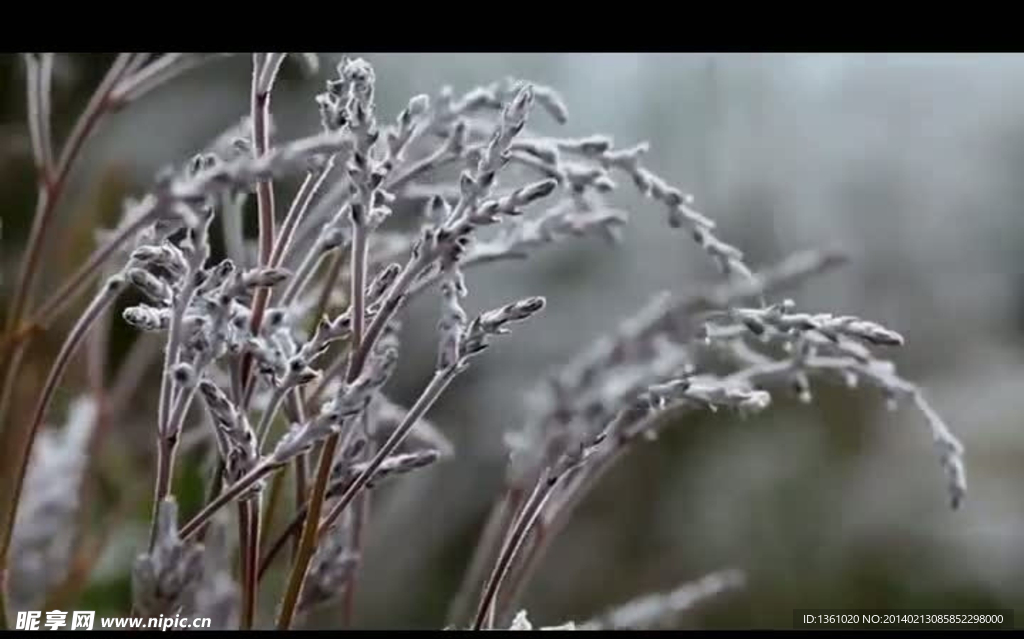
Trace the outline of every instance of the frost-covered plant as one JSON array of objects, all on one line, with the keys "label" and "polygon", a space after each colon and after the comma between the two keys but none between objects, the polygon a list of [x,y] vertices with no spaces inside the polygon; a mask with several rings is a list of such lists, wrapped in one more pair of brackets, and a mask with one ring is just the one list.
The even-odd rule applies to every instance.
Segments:
[{"label": "frost-covered plant", "polygon": [[18,610],[41,609],[48,592],[66,578],[73,556],[78,517],[81,505],[79,497],[88,459],[88,445],[96,424],[95,402],[86,397],[78,397],[70,404],[66,422],[60,429],[45,429],[35,444],[25,483],[25,498],[21,503],[13,532],[10,601],[12,607]]},{"label": "frost-covered plant", "polygon": [[[24,537],[11,535],[17,511],[21,528],[36,525],[33,504],[47,498],[26,470],[30,450],[45,450],[47,433],[37,436],[72,357],[127,290],[140,300],[120,313],[121,322],[162,339],[162,368],[152,431],[156,459],[150,539],[133,566],[133,608],[140,615],[200,614],[216,617],[219,625],[250,628],[260,623],[259,590],[264,572],[292,548],[286,584],[274,614],[280,630],[320,604],[342,600],[347,620],[359,569],[371,489],[387,477],[405,478],[455,452],[426,416],[448,386],[494,343],[543,311],[545,299],[532,296],[470,314],[464,269],[529,256],[534,251],[586,234],[617,241],[630,215],[609,203],[624,182],[665,209],[669,228],[678,229],[716,264],[726,281],[705,295],[677,300],[661,298],[549,378],[509,442],[507,486],[471,564],[452,624],[484,628],[501,627],[552,536],[587,489],[637,440],[654,438],[670,416],[693,410],[735,410],[744,416],[768,409],[778,388],[794,388],[809,401],[811,376],[830,375],[877,385],[890,399],[909,398],[925,412],[957,505],[965,492],[960,446],[916,388],[872,350],[901,345],[902,336],[867,319],[797,311],[789,301],[768,303],[771,293],[841,262],[831,253],[803,252],[765,270],[754,270],[686,194],[644,164],[647,143],[621,147],[602,134],[573,139],[538,135],[529,125],[542,112],[561,124],[569,111],[552,88],[511,77],[457,97],[452,89],[413,97],[393,119],[379,111],[375,70],[366,60],[345,57],[309,105],[320,114],[320,131],[288,142],[272,140],[271,99],[280,68],[290,55],[313,67],[310,54],[253,53],[250,111],[239,124],[189,159],[160,173],[147,195],[127,202],[117,227],[97,233],[99,247],[47,301],[30,305],[40,252],[69,168],[99,117],[203,59],[203,55],[119,55],[55,162],[50,135],[49,96],[52,54],[26,55],[30,129],[40,181],[40,202],[1,347],[6,371],[0,414],[4,414],[26,344],[98,279],[99,287],[63,342],[23,434],[24,455],[16,458],[11,511],[0,530],[0,578]],[[414,297],[434,293],[439,307],[433,374],[409,408],[388,398],[388,383],[403,360],[398,334],[402,311]],[[172,483],[186,433],[215,454],[206,504],[180,523]],[[687,606],[693,592],[645,599],[623,612],[575,627],[641,625]],[[276,537],[269,534],[288,474],[295,488],[290,522]],[[305,173],[287,207],[278,208],[279,177]],[[253,200],[258,229],[254,245],[243,236],[242,211]],[[226,516],[236,522],[237,576],[222,527]],[[226,255],[215,257],[212,234],[221,233]],[[711,372],[713,358],[727,360],[731,373]],[[478,588],[474,616],[461,619]],[[522,614],[511,627],[532,627]]]}]

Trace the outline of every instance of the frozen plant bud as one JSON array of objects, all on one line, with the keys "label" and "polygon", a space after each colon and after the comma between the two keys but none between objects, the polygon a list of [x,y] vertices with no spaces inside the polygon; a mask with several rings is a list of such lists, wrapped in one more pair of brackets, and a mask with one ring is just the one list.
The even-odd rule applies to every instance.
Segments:
[{"label": "frozen plant bud", "polygon": [[418,116],[426,112],[429,108],[430,103],[429,96],[423,94],[419,94],[410,99],[408,110],[410,114],[414,117]]},{"label": "frozen plant bud", "polygon": [[273,331],[283,326],[287,316],[287,310],[282,308],[274,308],[267,311],[266,316],[266,322],[265,326],[268,331]]},{"label": "frozen plant bud", "polygon": [[473,196],[477,189],[477,184],[469,170],[461,172],[460,177],[460,182],[459,180],[461,194],[465,199]]},{"label": "frozen plant bud", "polygon": [[456,123],[453,128],[451,134],[446,143],[446,151],[450,154],[460,158],[465,153],[465,149],[468,126],[464,120],[460,119]]},{"label": "frozen plant bud", "polygon": [[770,405],[771,399],[770,394],[764,391],[756,390],[739,399],[737,406],[743,414],[759,412],[765,409]]},{"label": "frozen plant bud", "polygon": [[371,204],[374,208],[384,207],[386,205],[394,203],[397,198],[393,193],[382,188],[378,188],[373,193]]},{"label": "frozen plant bud", "polygon": [[185,388],[191,387],[195,381],[195,372],[191,364],[184,362],[180,362],[173,367],[172,372],[172,377],[177,384]]},{"label": "frozen plant bud", "polygon": [[499,309],[486,312],[481,316],[480,323],[488,333],[499,334],[509,331],[504,325],[509,322],[524,320],[542,309],[546,300],[542,297],[530,297],[505,306]]},{"label": "frozen plant bud", "polygon": [[794,375],[792,381],[793,389],[797,396],[799,401],[804,404],[808,404],[812,402],[812,397],[809,380],[805,372],[799,371],[798,370]]},{"label": "frozen plant bud", "polygon": [[235,271],[235,265],[233,261],[229,259],[225,259],[214,267],[205,271],[206,277],[198,289],[199,294],[203,294],[212,291],[224,284]]},{"label": "frozen plant bud", "polygon": [[250,319],[250,312],[248,308],[243,305],[233,301],[232,300],[230,314],[232,326],[239,330],[243,330],[248,326]]},{"label": "frozen plant bud", "polygon": [[171,316],[170,309],[164,308],[156,308],[143,304],[127,308],[123,311],[122,315],[126,322],[132,326],[141,330],[150,331],[166,330],[169,326]]},{"label": "frozen plant bud", "polygon": [[901,346],[905,343],[903,337],[899,334],[878,324],[868,321],[860,320],[853,318],[845,326],[846,331],[851,335],[872,343],[876,345],[891,346]]},{"label": "frozen plant bud", "polygon": [[238,137],[231,140],[231,148],[237,153],[242,156],[246,156],[251,155],[251,144],[249,140],[245,138]]},{"label": "frozen plant bud", "polygon": [[553,168],[557,167],[559,160],[557,147],[544,141],[532,140],[517,140],[510,145],[510,149],[524,152],[535,157]]},{"label": "frozen plant bud", "polygon": [[518,205],[524,205],[551,194],[557,187],[557,181],[551,179],[547,179],[529,185],[517,190],[509,197]]},{"label": "frozen plant bud", "polygon": [[204,575],[201,546],[181,542],[178,532],[177,519],[177,505],[173,498],[166,498],[157,509],[156,540],[152,551],[137,557],[132,568],[132,604],[140,616],[149,617],[174,614],[191,604],[193,595]]},{"label": "frozen plant bud", "polygon": [[165,269],[172,275],[178,278],[182,277],[189,269],[184,255],[179,248],[166,242],[159,245],[143,245],[134,250],[130,256],[131,260],[145,266],[155,266]]},{"label": "frozen plant bud", "polygon": [[22,498],[12,533],[11,545],[8,600],[12,610],[39,609],[43,607],[46,595],[72,575],[77,538],[85,531],[79,530],[84,512],[79,490],[90,460],[89,444],[97,427],[97,403],[86,395],[71,399],[65,421],[58,427],[46,427],[39,432],[27,466]]},{"label": "frozen plant bud", "polygon": [[342,245],[348,238],[348,233],[346,229],[335,225],[329,225],[324,229],[320,238],[319,243],[323,251],[327,251],[332,250]]},{"label": "frozen plant bud", "polygon": [[216,163],[216,157],[212,154],[196,154],[190,161],[188,171],[191,177],[198,175],[202,171],[213,167]]},{"label": "frozen plant bud", "polygon": [[373,69],[369,62],[362,58],[344,59],[338,66],[338,74],[347,83],[351,86],[354,95],[364,96],[372,90],[375,77]]},{"label": "frozen plant bud", "polygon": [[342,107],[341,101],[333,93],[321,93],[315,98],[319,108],[321,119],[321,124],[325,131],[334,131],[340,129],[346,122],[346,115]]},{"label": "frozen plant bud", "polygon": [[844,382],[848,389],[853,389],[857,388],[858,384],[858,377],[856,373],[846,370],[848,371],[843,371]]},{"label": "frozen plant bud", "polygon": [[533,99],[559,124],[566,124],[568,121],[568,109],[562,98],[554,89],[544,86],[535,85],[532,87],[533,95]]},{"label": "frozen plant bud", "polygon": [[347,546],[348,535],[341,530],[331,532],[319,545],[311,561],[309,571],[306,576],[298,606],[299,610],[305,612],[335,600],[344,592],[343,586],[359,565],[359,555]]},{"label": "frozen plant bud", "polygon": [[233,425],[238,418],[238,412],[234,405],[220,389],[220,388],[206,378],[199,383],[199,389],[211,415],[217,423],[228,425]]},{"label": "frozen plant bud", "polygon": [[521,128],[524,123],[534,99],[534,91],[532,86],[528,84],[524,84],[520,89],[513,100],[504,111],[503,118],[508,125],[514,129]]},{"label": "frozen plant bud", "polygon": [[273,287],[285,281],[291,274],[289,270],[282,268],[257,268],[246,272],[242,278],[243,287],[248,288]]},{"label": "frozen plant bud", "polygon": [[398,276],[402,269],[401,265],[397,263],[390,263],[379,272],[371,282],[367,289],[367,297],[371,302],[381,297],[387,291]]},{"label": "frozen plant bud", "polygon": [[302,358],[296,357],[289,361],[287,367],[287,373],[280,385],[286,388],[305,385],[319,378],[319,373],[306,365]]},{"label": "frozen plant bud", "polygon": [[132,285],[149,298],[153,302],[165,305],[170,305],[173,298],[173,292],[169,284],[147,271],[139,268],[129,268],[126,274],[127,279]]},{"label": "frozen plant bud", "polygon": [[483,313],[474,320],[466,332],[461,350],[461,356],[465,358],[480,353],[489,346],[488,337],[509,333],[509,329],[506,325],[512,322],[525,320],[545,307],[545,299],[541,297],[531,297],[511,303],[503,307]]},{"label": "frozen plant bud", "polygon": [[461,356],[461,340],[468,319],[459,301],[458,274],[452,274],[441,283],[442,305],[442,313],[438,327],[440,333],[437,370],[446,370],[457,365]]},{"label": "frozen plant bud", "polygon": [[600,135],[593,135],[578,141],[578,148],[581,153],[594,156],[603,154],[611,150],[613,143],[612,139],[606,136]]},{"label": "frozen plant bud", "polygon": [[127,282],[126,277],[120,274],[116,274],[108,278],[105,284],[105,293],[112,295],[117,294],[123,291],[127,288]]},{"label": "frozen plant bud", "polygon": [[[220,454],[225,463],[226,475],[232,481],[239,479],[252,469],[259,457],[255,435],[244,413],[238,410],[222,391],[207,378],[199,383],[199,389],[211,417],[218,432],[217,442]],[[259,492],[262,488],[262,484],[257,484],[249,495]]]},{"label": "frozen plant bud", "polygon": [[[369,489],[379,485],[380,481],[428,467],[438,461],[442,456],[440,451],[433,449],[420,449],[409,453],[400,453],[389,456],[383,460],[375,473],[374,478],[367,486]],[[357,459],[366,443],[365,439],[359,439],[346,460],[335,465],[332,476],[332,489],[328,496],[334,496],[341,492],[370,466],[370,462],[366,461],[351,464],[351,459]]]},{"label": "frozen plant bud", "polygon": [[447,201],[439,195],[435,195],[429,199],[424,216],[428,224],[435,226],[440,226],[451,216],[451,208]]}]

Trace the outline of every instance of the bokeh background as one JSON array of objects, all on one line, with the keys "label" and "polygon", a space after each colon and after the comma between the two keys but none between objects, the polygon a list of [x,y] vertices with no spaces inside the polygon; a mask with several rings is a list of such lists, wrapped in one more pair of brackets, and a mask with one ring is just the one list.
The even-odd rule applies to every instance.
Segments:
[{"label": "bokeh background", "polygon": [[[702,604],[679,622],[687,628],[790,627],[794,608],[1013,609],[1024,624],[1024,422],[1024,178],[1024,56],[1003,54],[386,54],[357,52],[376,66],[379,110],[390,120],[416,92],[434,95],[446,83],[458,92],[511,75],[555,86],[571,109],[564,136],[608,133],[620,146],[650,140],[648,165],[695,195],[698,207],[720,222],[722,237],[743,249],[756,268],[803,248],[838,246],[852,254],[852,264],[786,293],[808,310],[860,314],[903,332],[908,344],[893,356],[906,377],[918,381],[965,445],[969,495],[961,511],[951,511],[925,423],[910,407],[889,411],[878,394],[819,386],[812,406],[781,398],[770,412],[744,421],[726,414],[687,418],[656,442],[640,446],[598,486],[552,549],[521,601],[533,620],[548,624],[590,617],[620,602],[731,566],[747,572],[747,586]],[[521,424],[525,399],[541,378],[664,289],[683,295],[717,277],[710,263],[684,233],[668,232],[661,208],[627,197],[632,218],[619,247],[584,239],[539,252],[528,262],[505,263],[468,272],[472,311],[524,295],[545,295],[550,304],[541,319],[501,342],[444,396],[430,416],[457,445],[455,459],[378,491],[357,600],[358,627],[440,628],[488,508],[499,493],[504,465],[503,432]],[[42,286],[68,271],[89,249],[95,224],[116,219],[124,196],[145,192],[157,170],[202,148],[248,109],[249,57],[237,55],[194,70],[108,121],[90,142],[61,211],[60,232],[47,254]],[[109,614],[126,614],[126,566],[145,538],[152,454],[148,416],[155,407],[156,376],[103,443],[103,454],[125,483],[142,483],[141,499],[107,545],[83,599]],[[36,195],[24,117],[24,69],[18,56],[0,55],[0,171],[3,279],[0,300],[6,304]],[[341,54],[322,54],[319,76],[286,65],[273,99],[278,140],[309,134],[319,122],[313,98]],[[105,54],[62,54],[55,69],[55,134],[59,140],[110,62]],[[432,367],[435,305],[428,295],[410,308],[404,361],[392,392],[396,400],[411,401]],[[60,343],[59,330],[33,350],[15,397],[24,412]],[[59,400],[89,387],[83,365],[69,374]],[[114,362],[132,333],[114,331]],[[296,184],[280,183],[285,198]]]}]

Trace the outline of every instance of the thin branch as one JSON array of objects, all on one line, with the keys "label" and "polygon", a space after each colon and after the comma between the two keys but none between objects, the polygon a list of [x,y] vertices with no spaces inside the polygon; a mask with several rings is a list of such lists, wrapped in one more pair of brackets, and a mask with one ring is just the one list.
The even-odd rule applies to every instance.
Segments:
[{"label": "thin branch", "polygon": [[54,53],[28,53],[23,55],[27,69],[28,124],[34,159],[44,188],[49,188],[55,168],[52,151],[51,128],[51,87]]},{"label": "thin branch", "polygon": [[[320,515],[328,486],[335,453],[340,441],[339,433],[332,433],[324,443],[301,538],[278,619],[278,629],[288,629],[291,625],[307,570],[316,546]],[[366,243],[369,230],[365,216],[356,214],[353,208],[352,223],[353,242],[351,268],[351,291],[350,295],[352,328],[352,349],[358,349],[365,345],[363,329],[365,316]],[[352,366],[347,371],[346,382],[353,383],[362,372],[362,365]],[[368,212],[364,207],[360,207],[364,212]]]},{"label": "thin branch", "polygon": [[250,550],[252,543],[250,536],[251,505],[248,499],[241,499],[236,504],[239,548],[241,561],[242,602],[239,629],[244,630],[251,630],[254,607],[254,602],[251,597],[253,590],[249,587],[252,582],[253,569],[250,560]]},{"label": "thin branch", "polygon": [[214,499],[210,501],[187,523],[181,529],[179,534],[182,541],[186,541],[194,535],[222,508],[236,499],[248,489],[271,473],[282,468],[266,462],[260,462],[244,476],[226,488]]},{"label": "thin branch", "polygon": [[35,326],[45,327],[70,306],[93,277],[98,274],[99,270],[114,253],[134,237],[137,232],[152,222],[159,211],[153,207],[122,228],[104,245],[94,251],[85,262],[49,297],[34,312],[29,324]]},{"label": "thin branch", "polygon": [[253,500],[243,500],[239,502],[239,516],[241,524],[245,529],[241,546],[243,569],[243,602],[240,629],[249,630],[253,628],[255,619],[258,591],[257,568],[259,558],[261,508],[262,499],[258,496]]},{"label": "thin branch", "polygon": [[[58,202],[63,194],[66,179],[86,140],[95,129],[107,109],[107,100],[114,83],[119,80],[131,58],[131,54],[119,54],[103,79],[75,124],[64,146],[50,180],[40,190],[20,273],[12,295],[12,300],[7,317],[4,345],[0,345],[0,359],[5,360],[4,389],[0,396],[0,423],[4,423],[11,389],[18,372],[25,346],[16,345],[14,355],[8,354],[7,349],[26,312],[47,237],[47,233],[52,224]],[[26,343],[32,334],[25,334]],[[12,429],[4,429],[5,434]],[[5,438],[0,443],[6,444]]]},{"label": "thin branch", "polygon": [[369,464],[349,486],[337,501],[324,519],[319,532],[321,537],[327,533],[329,529],[352,501],[373,479],[382,464],[401,444],[420,418],[427,413],[444,390],[459,372],[458,368],[448,368],[435,373],[416,401],[399,424],[378,451]]},{"label": "thin branch", "polygon": [[499,552],[503,533],[511,528],[524,498],[524,490],[513,486],[493,507],[481,534],[480,540],[472,556],[459,588],[452,600],[448,613],[448,625],[453,625],[469,615],[469,608],[474,589],[481,586],[487,575],[486,569],[495,558],[494,554]]},{"label": "thin branch", "polygon": [[280,266],[285,263],[291,247],[295,231],[299,228],[304,220],[312,202],[322,187],[333,167],[335,159],[332,155],[324,167],[308,172],[294,198],[283,222],[270,259],[270,266]]},{"label": "thin branch", "polygon": [[302,536],[279,613],[277,624],[279,630],[289,629],[293,620],[306,572],[316,546],[316,534],[332,467],[332,461],[340,441],[340,434],[332,433],[325,442],[321,450],[317,474],[312,489],[308,507],[303,522]]},{"label": "thin branch", "polygon": [[[258,159],[267,155],[270,149],[270,99],[274,83],[285,54],[273,53],[254,53],[251,98],[252,146],[254,157]],[[274,248],[275,226],[275,205],[273,180],[266,178],[256,182],[258,221],[259,266],[267,266],[271,264]],[[262,288],[255,293],[251,309],[250,332],[258,336],[270,293],[270,289]],[[255,379],[251,377],[252,355],[246,354],[241,361],[241,378],[245,392],[243,396],[243,408],[248,405],[249,391]]]},{"label": "thin branch", "polygon": [[132,69],[128,75],[116,86],[111,96],[111,103],[113,108],[119,109],[139,99],[152,90],[186,72],[214,58],[232,55],[231,53],[202,54],[198,53],[167,53],[140,69]]},{"label": "thin branch", "polygon": [[481,630],[486,622],[489,628],[493,628],[494,606],[502,583],[523,543],[527,537],[532,526],[536,522],[562,475],[562,474],[545,475],[538,481],[533,492],[522,507],[520,514],[510,531],[483,591],[473,626],[473,630]]},{"label": "thin branch", "polygon": [[271,425],[281,402],[289,390],[288,388],[280,387],[274,390],[269,403],[263,412],[259,423],[256,430],[256,434],[258,443],[258,450],[262,451],[269,433]]},{"label": "thin branch", "polygon": [[[303,536],[283,603],[278,627],[284,629],[290,625],[301,590],[302,580],[318,539],[322,538],[354,499],[372,480],[384,461],[402,442],[417,422],[431,407],[443,391],[460,371],[458,367],[453,366],[436,372],[406,415],[364,470],[352,481],[320,524],[319,516],[330,473],[330,464],[323,464],[324,457],[321,453],[321,464],[304,521]],[[324,452],[330,452],[332,460],[335,450],[329,448],[330,439],[325,443]],[[269,557],[263,563],[269,566]]]}]

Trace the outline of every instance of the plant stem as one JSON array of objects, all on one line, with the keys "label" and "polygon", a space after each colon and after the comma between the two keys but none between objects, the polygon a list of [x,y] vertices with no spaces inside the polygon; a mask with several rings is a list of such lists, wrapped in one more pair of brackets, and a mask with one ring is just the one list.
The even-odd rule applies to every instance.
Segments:
[{"label": "plant stem", "polygon": [[[304,523],[306,515],[308,511],[307,506],[303,503],[299,509],[297,514],[269,548],[261,560],[257,579],[261,579],[273,561],[290,539],[294,538],[301,530]],[[297,546],[295,550],[297,554]]]},{"label": "plant stem", "polygon": [[[0,373],[3,384],[0,394],[0,424],[8,424],[6,417],[13,390],[24,355],[34,333],[29,329],[19,340],[16,336],[29,303],[32,288],[39,266],[48,230],[51,226],[59,201],[64,193],[68,175],[86,140],[95,129],[106,109],[109,92],[120,78],[132,54],[119,54],[99,85],[69,134],[56,165],[51,172],[42,174],[35,212],[19,276],[15,286],[6,320],[6,325],[0,349],[0,358],[4,363]],[[0,430],[0,450],[7,450],[17,443],[17,438],[26,436],[9,425]],[[48,110],[49,98],[39,106]],[[6,613],[0,605],[0,619]],[[6,504],[9,498],[0,499],[0,504]],[[5,558],[0,558],[0,568],[5,564]],[[0,591],[4,584],[0,578]],[[48,78],[43,82],[48,85]]]},{"label": "plant stem", "polygon": [[[296,457],[293,463],[294,467],[295,483],[295,506],[298,510],[306,501],[308,492],[308,457],[306,452],[301,452]],[[305,418],[304,399],[301,387],[293,393],[295,404],[296,415],[300,423],[304,422]],[[294,559],[298,551],[298,538],[295,542],[292,555]]]},{"label": "plant stem", "polygon": [[142,68],[132,68],[123,80],[118,83],[109,100],[111,108],[120,109],[141,97],[153,89],[187,71],[203,63],[216,57],[231,55],[230,53],[202,54],[190,53],[166,53]]},{"label": "plant stem", "polygon": [[[262,526],[264,530],[270,530],[279,504],[281,503],[285,478],[285,472],[276,474],[271,484],[270,495],[265,512],[263,516],[263,522]],[[296,458],[293,464],[296,472],[296,502],[297,507],[305,501],[305,453],[300,453]],[[305,418],[301,402],[301,388],[293,388],[290,393],[289,398],[295,409],[294,417],[298,423],[303,423]]]},{"label": "plant stem", "polygon": [[262,451],[274,417],[282,400],[290,389],[278,387],[274,390],[269,403],[262,415],[256,431],[258,446],[258,450]]},{"label": "plant stem", "polygon": [[289,253],[292,246],[292,241],[296,230],[301,224],[313,200],[322,187],[334,164],[335,156],[331,156],[324,167],[309,171],[294,198],[283,222],[270,259],[270,266],[279,266],[286,262]]},{"label": "plant stem", "polygon": [[156,543],[159,506],[170,492],[174,462],[183,420],[195,392],[195,385],[181,391],[172,416],[171,407],[175,391],[173,371],[178,359],[184,315],[192,300],[197,286],[196,275],[202,267],[209,252],[205,223],[193,235],[194,244],[182,288],[174,298],[160,389],[157,426],[158,444],[157,478],[155,483],[150,542],[150,552]]},{"label": "plant stem", "polygon": [[243,538],[245,542],[242,546],[243,560],[243,602],[241,620],[241,630],[251,630],[255,621],[255,613],[258,594],[257,570],[259,558],[262,500],[258,494],[255,498],[243,500],[239,502],[240,521],[244,521],[245,533]]},{"label": "plant stem", "polygon": [[[364,531],[370,516],[370,493],[365,491],[356,496],[354,508],[354,514],[349,531],[349,547],[356,558],[356,563],[343,584],[341,625],[346,628],[351,627],[354,613],[355,590],[359,569],[362,563],[362,551]],[[367,435],[368,442],[367,447],[363,454],[372,453],[373,442],[369,437],[370,432],[369,415],[365,411],[361,416],[363,432]]]},{"label": "plant stem", "polygon": [[432,260],[434,256],[427,251],[423,251],[419,256],[411,257],[394,283],[385,295],[379,310],[370,323],[366,331],[364,340],[360,343],[352,342],[351,350],[352,355],[349,361],[349,370],[361,371],[369,354],[377,340],[394,315],[405,296],[407,290],[423,270]]},{"label": "plant stem", "polygon": [[103,246],[95,250],[81,267],[70,277],[49,297],[45,300],[33,314],[31,323],[44,327],[63,312],[73,302],[92,276],[96,275],[100,268],[119,248],[145,226],[152,223],[158,212],[157,207],[152,206],[136,219],[123,227]]},{"label": "plant stem", "polygon": [[241,612],[239,622],[239,629],[244,630],[251,629],[253,603],[250,597],[251,590],[249,586],[251,582],[250,576],[252,572],[252,567],[249,560],[251,543],[250,534],[250,519],[251,511],[249,499],[241,499],[236,504],[241,576],[242,593],[241,602]]},{"label": "plant stem", "polygon": [[166,430],[158,433],[158,442],[157,477],[154,489],[154,510],[152,518],[150,541],[150,549],[152,549],[156,541],[157,528],[156,523],[156,510],[158,506],[167,496],[170,492],[173,480],[174,462],[180,441],[180,436],[185,417],[194,398],[197,386],[193,386],[181,391],[178,396]]},{"label": "plant stem", "polygon": [[[325,442],[320,457],[316,478],[313,486],[302,534],[296,554],[278,621],[278,629],[290,629],[304,580],[318,540],[321,513],[333,465],[333,459],[340,441],[340,433],[332,433]],[[364,216],[352,216],[352,229],[350,314],[352,325],[352,336],[351,347],[354,351],[366,347],[371,348],[377,337],[364,335],[366,300],[365,282],[367,263],[366,259],[368,228]],[[362,372],[364,359],[357,364],[352,359],[346,375],[346,382],[353,383]]]},{"label": "plant stem", "polygon": [[541,513],[545,504],[562,475],[545,475],[538,482],[533,492],[524,505],[521,512],[508,536],[492,572],[484,589],[473,625],[473,630],[481,630],[486,623],[489,628],[493,628],[494,605],[502,583],[518,552],[529,533],[530,529]]},{"label": "plant stem", "polygon": [[237,498],[249,488],[272,472],[278,470],[280,466],[270,464],[266,462],[260,462],[247,474],[226,488],[214,499],[209,502],[187,523],[181,529],[179,533],[180,537],[183,542],[189,539],[214,515],[223,507]]},{"label": "plant stem", "polygon": [[16,326],[21,319],[29,300],[31,289],[38,271],[44,243],[55,214],[58,201],[64,192],[69,171],[74,161],[78,156],[85,141],[92,134],[106,109],[109,95],[131,58],[131,54],[123,53],[118,55],[75,124],[65,144],[51,179],[42,182],[35,216],[27,243],[23,267],[14,290],[13,299],[8,320],[8,329]]},{"label": "plant stem", "polygon": [[[294,461],[295,485],[296,504],[301,504],[305,503],[308,495],[308,474],[309,474],[307,453],[300,453]],[[292,554],[294,559],[298,551],[298,538],[296,538]]]},{"label": "plant stem", "polygon": [[[253,154],[257,159],[266,155],[270,147],[269,127],[271,91],[285,54],[254,53],[251,100],[252,142]],[[275,206],[273,181],[269,178],[257,181],[256,186],[258,226],[259,266],[269,266],[274,248],[275,222]],[[253,335],[258,335],[265,309],[269,300],[269,289],[260,288],[255,294],[251,310],[250,330]],[[243,408],[247,405],[248,387],[255,382],[250,377],[252,360],[250,353],[242,357],[241,368],[243,387],[247,392],[243,396]]]},{"label": "plant stem", "polygon": [[[225,463],[222,457],[218,455],[216,463],[212,470],[211,480],[206,492],[205,502],[208,503],[217,497],[223,486],[225,467]],[[197,537],[197,539],[201,544],[204,540],[208,528],[204,525]]]},{"label": "plant stem", "polygon": [[[351,308],[350,313],[352,334],[351,339],[352,349],[361,348],[364,344],[364,339],[366,312],[366,305],[365,282],[367,266],[367,229],[365,224],[356,222],[353,226],[351,257]],[[347,382],[353,382],[363,368],[351,365],[347,375]]]},{"label": "plant stem", "polygon": [[250,601],[250,618],[246,628],[252,628],[255,621],[256,610],[258,602],[258,585],[257,572],[260,553],[261,537],[261,525],[262,495],[258,494],[253,501],[250,514],[250,543],[247,561],[249,567],[248,582],[245,587]]},{"label": "plant stem", "polygon": [[415,424],[432,406],[443,391],[459,372],[458,367],[450,367],[435,373],[416,401],[396,428],[378,451],[367,467],[348,487],[325,518],[320,530],[320,536],[324,535],[351,502],[372,479],[382,463],[404,440]]},{"label": "plant stem", "polygon": [[511,528],[524,496],[521,488],[510,488],[492,510],[485,525],[479,541],[475,549],[458,591],[452,601],[448,615],[448,625],[460,623],[463,618],[469,615],[468,609],[473,591],[478,585],[482,587],[482,583],[486,577],[486,569],[493,557],[500,549],[499,545],[502,539],[502,532]]},{"label": "plant stem", "polygon": [[289,306],[301,293],[305,283],[317,268],[320,262],[327,253],[323,251],[323,246],[320,242],[316,242],[300,263],[298,267],[292,275],[279,304],[285,307]]},{"label": "plant stem", "polygon": [[[264,85],[264,74],[271,63],[269,59],[270,54],[255,53],[253,59],[253,73],[251,103],[251,110],[253,153],[256,158],[266,155],[270,146],[269,132],[270,104],[271,92],[277,69],[274,68],[268,82]],[[275,205],[272,179],[267,178],[256,182],[256,189],[259,227],[258,227],[259,261],[260,265],[269,265],[274,243]]]},{"label": "plant stem", "polygon": [[340,275],[342,266],[344,263],[344,256],[343,252],[339,251],[332,260],[328,268],[326,276],[323,281],[315,312],[312,317],[320,317],[326,312],[335,283]]},{"label": "plant stem", "polygon": [[[362,492],[356,499],[354,516],[352,526],[350,545],[354,553],[359,556],[363,542],[363,532],[369,518],[370,500],[370,493]],[[344,628],[351,627],[354,614],[355,588],[359,566],[362,562],[360,558],[343,586],[342,615],[341,623]]]},{"label": "plant stem", "polygon": [[303,525],[302,536],[282,603],[277,625],[279,630],[288,630],[291,626],[307,569],[316,546],[316,535],[327,486],[332,467],[332,462],[340,440],[339,433],[332,433],[325,442],[321,451],[317,473]]},{"label": "plant stem", "polygon": [[28,126],[35,164],[43,184],[48,185],[51,180],[54,168],[52,152],[50,109],[53,60],[54,53],[23,54],[26,64],[28,108]]}]

